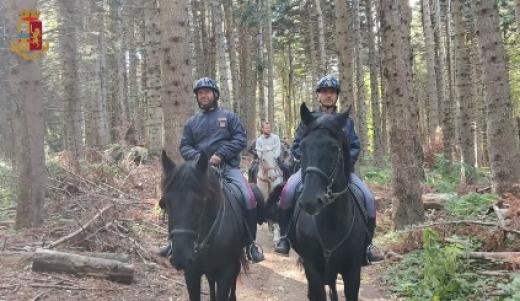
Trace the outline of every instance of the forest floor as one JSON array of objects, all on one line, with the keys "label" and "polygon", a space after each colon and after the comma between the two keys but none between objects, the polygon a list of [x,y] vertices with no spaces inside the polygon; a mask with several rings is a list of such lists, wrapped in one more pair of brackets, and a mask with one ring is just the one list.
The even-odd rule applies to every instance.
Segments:
[{"label": "forest floor", "polygon": [[[162,220],[160,211],[157,207],[160,164],[157,159],[138,167],[133,166],[110,168],[102,164],[91,164],[86,168],[67,165],[67,156],[62,156],[49,168],[50,178],[44,226],[21,231],[13,230],[15,211],[14,204],[0,209],[0,254],[12,254],[0,256],[0,301],[11,300],[188,300],[187,293],[182,273],[172,268],[168,260],[153,255],[153,250],[165,242],[166,232],[166,222]],[[37,247],[45,247],[77,229],[83,229],[80,235],[65,241],[54,248],[67,252],[99,251],[130,254],[135,271],[133,284],[128,285],[88,277],[80,278],[66,274],[38,273],[31,270],[31,254]],[[251,264],[247,274],[241,274],[237,287],[238,299],[251,301],[278,300],[297,301],[306,299],[307,288],[303,269],[297,265],[297,258],[293,250],[288,258],[273,253],[272,236],[265,225],[259,229],[259,242],[263,247],[267,259],[259,264]],[[363,267],[360,300],[393,300],[385,290],[379,277],[382,265]],[[107,210],[86,227],[86,222],[103,210]],[[381,210],[389,206],[389,200],[380,199]],[[208,300],[207,287],[203,284],[203,300]],[[376,187],[376,194],[386,194],[383,187]],[[338,291],[343,295],[341,281],[338,281]],[[379,212],[381,218],[388,214],[389,210]]]}]

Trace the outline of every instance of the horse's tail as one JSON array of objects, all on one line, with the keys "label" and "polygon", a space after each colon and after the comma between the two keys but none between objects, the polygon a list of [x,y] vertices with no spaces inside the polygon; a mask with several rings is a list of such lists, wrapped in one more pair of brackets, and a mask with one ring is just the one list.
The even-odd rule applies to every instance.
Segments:
[{"label": "horse's tail", "polygon": [[256,184],[251,184],[251,187],[257,202],[257,220],[258,224],[262,224],[266,221],[265,210],[265,201],[262,194],[260,190]]}]

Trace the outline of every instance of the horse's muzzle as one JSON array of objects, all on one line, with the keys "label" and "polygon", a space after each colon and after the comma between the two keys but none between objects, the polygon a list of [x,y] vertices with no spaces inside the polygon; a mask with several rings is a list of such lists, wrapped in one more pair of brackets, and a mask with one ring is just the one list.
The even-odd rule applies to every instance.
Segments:
[{"label": "horse's muzzle", "polygon": [[316,215],[323,209],[325,205],[324,196],[317,195],[313,197],[307,198],[309,197],[303,198],[303,193],[298,203],[299,203],[300,207],[309,214],[312,215]]},{"label": "horse's muzzle", "polygon": [[177,270],[184,270],[192,264],[194,260],[194,258],[192,257],[176,256],[174,253],[170,258],[170,262],[173,267]]}]

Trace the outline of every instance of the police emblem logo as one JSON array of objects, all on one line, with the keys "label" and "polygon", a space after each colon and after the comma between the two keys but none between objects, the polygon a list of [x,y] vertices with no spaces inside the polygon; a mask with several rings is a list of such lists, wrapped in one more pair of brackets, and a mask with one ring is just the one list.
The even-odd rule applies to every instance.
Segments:
[{"label": "police emblem logo", "polygon": [[42,36],[43,32],[43,27],[42,22],[39,18],[40,14],[38,10],[22,10],[19,15],[19,19],[17,25],[17,34],[15,40],[12,41],[10,45],[10,50],[24,60],[32,61],[39,58],[47,51],[49,47],[48,43],[45,43]]},{"label": "police emblem logo", "polygon": [[227,127],[227,118],[223,117],[225,118],[218,118],[218,124],[219,128],[223,128]]}]

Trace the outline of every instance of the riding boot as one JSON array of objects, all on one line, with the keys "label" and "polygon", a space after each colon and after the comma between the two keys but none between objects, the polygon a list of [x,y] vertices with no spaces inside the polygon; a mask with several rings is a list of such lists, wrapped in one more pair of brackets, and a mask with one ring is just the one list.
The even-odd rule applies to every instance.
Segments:
[{"label": "riding boot", "polygon": [[257,245],[255,242],[256,238],[257,226],[257,209],[255,208],[246,210],[246,216],[247,230],[248,232],[246,236],[247,241],[246,242],[246,252],[247,256],[253,263],[257,263],[262,261],[265,259],[261,249]]},{"label": "riding boot", "polygon": [[280,228],[280,234],[281,236],[275,247],[275,252],[286,255],[289,254],[290,250],[290,242],[288,236],[289,232],[288,234],[292,213],[292,209],[281,209],[280,216],[279,224]]},{"label": "riding boot", "polygon": [[168,240],[167,244],[162,247],[158,249],[157,254],[159,256],[164,257],[168,257],[172,255],[173,248],[171,240]]},{"label": "riding boot", "polygon": [[374,217],[369,217],[367,221],[368,239],[368,244],[366,250],[366,264],[370,264],[374,262],[380,261],[384,259],[384,256],[378,252],[372,244],[372,240],[374,235],[376,223],[376,218]]}]

